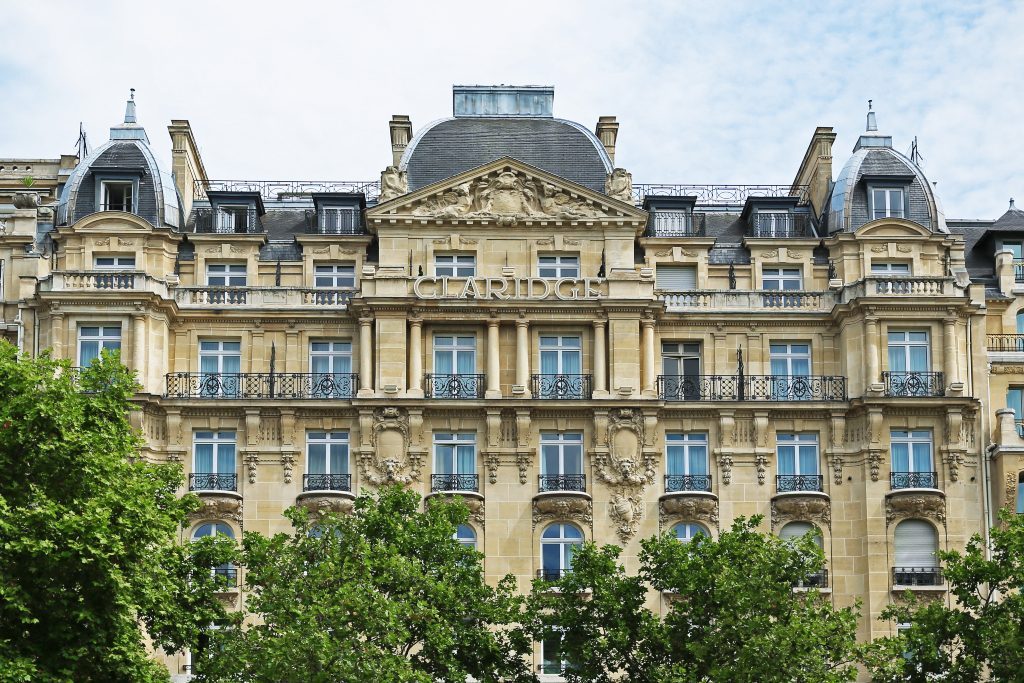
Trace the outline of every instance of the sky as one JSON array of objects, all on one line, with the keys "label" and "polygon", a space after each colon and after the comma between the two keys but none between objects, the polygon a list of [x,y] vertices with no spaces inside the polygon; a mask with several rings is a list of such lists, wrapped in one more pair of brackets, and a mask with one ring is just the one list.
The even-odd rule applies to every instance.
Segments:
[{"label": "sky", "polygon": [[532,0],[513,2],[322,2],[248,0],[244,2],[8,2],[3,6],[5,28],[0,53],[0,157],[52,158],[74,151],[81,121],[94,147],[107,139],[109,127],[121,121],[129,88],[135,88],[139,117],[160,157],[170,157],[169,120],[189,119],[211,179],[372,180],[391,162],[388,122],[393,113],[411,115],[414,131],[450,114],[452,84],[538,84],[555,86],[554,114],[593,127],[600,115],[616,115],[620,124],[615,163],[630,170],[636,183],[785,184],[792,182],[816,125],[836,129],[833,175],[837,175],[864,126],[867,99],[873,99],[881,131],[892,135],[895,149],[906,152],[916,135],[926,175],[935,185],[948,218],[996,218],[1015,194],[1024,203],[1024,90],[1024,2],[901,1],[875,2],[683,2]]}]

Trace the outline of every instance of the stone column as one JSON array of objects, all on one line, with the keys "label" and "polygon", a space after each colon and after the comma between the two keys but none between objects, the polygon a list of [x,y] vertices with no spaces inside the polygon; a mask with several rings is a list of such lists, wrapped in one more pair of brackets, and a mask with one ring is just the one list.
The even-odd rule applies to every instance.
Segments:
[{"label": "stone column", "polygon": [[516,324],[516,384],[522,387],[526,397],[531,396],[529,357],[530,353],[529,334],[529,322],[524,319],[517,319]]},{"label": "stone column", "polygon": [[866,367],[865,388],[866,392],[872,390],[873,385],[880,383],[881,377],[879,368],[878,327],[878,321],[876,316],[867,316],[865,319],[865,337]]},{"label": "stone column", "polygon": [[132,334],[133,356],[133,367],[137,373],[138,379],[144,390],[147,386],[145,368],[145,353],[147,342],[145,335],[145,316],[140,313],[132,316],[133,327]]},{"label": "stone column", "polygon": [[500,377],[500,366],[499,343],[500,321],[496,319],[490,319],[488,323],[487,352],[486,398],[501,398]]},{"label": "stone column", "polygon": [[374,388],[374,379],[372,357],[372,318],[359,318],[360,330],[359,358],[360,362],[360,389],[357,395],[364,396],[371,396],[375,393]]},{"label": "stone column", "polygon": [[423,397],[423,379],[422,360],[423,356],[422,343],[422,320],[416,319],[410,319],[410,336],[408,365],[409,369],[409,374],[407,394],[411,397],[419,398]]},{"label": "stone column", "polygon": [[944,385],[952,389],[954,385],[958,385],[960,381],[958,374],[958,370],[956,336],[956,317],[952,315],[943,318],[943,332],[944,350],[943,357]]},{"label": "stone column", "polygon": [[653,395],[656,391],[655,386],[657,373],[655,347],[655,321],[652,319],[645,319],[641,321],[642,327],[643,376],[642,383],[642,392],[646,395]]},{"label": "stone column", "polygon": [[598,319],[593,322],[594,336],[594,388],[594,396],[604,396],[608,395],[607,380],[606,327],[606,321]]}]

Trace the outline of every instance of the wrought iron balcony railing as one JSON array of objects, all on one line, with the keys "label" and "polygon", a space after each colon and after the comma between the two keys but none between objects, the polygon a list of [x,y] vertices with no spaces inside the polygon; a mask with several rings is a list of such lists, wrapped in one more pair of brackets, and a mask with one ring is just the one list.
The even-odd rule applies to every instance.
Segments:
[{"label": "wrought iron balcony railing", "polygon": [[194,218],[194,232],[209,234],[257,234],[266,232],[256,208],[221,208],[199,207],[193,210]]},{"label": "wrought iron balcony railing", "polygon": [[669,474],[665,476],[665,493],[686,492],[711,492],[712,479],[710,474],[694,475],[677,475]]},{"label": "wrought iron balcony railing", "polygon": [[440,492],[451,491],[453,492],[462,491],[479,492],[479,476],[476,474],[433,474],[431,477],[431,492]]},{"label": "wrought iron balcony railing", "polygon": [[817,474],[813,475],[804,474],[800,475],[777,475],[776,480],[778,493],[786,493],[807,491],[810,492],[819,492],[823,491],[823,475]]},{"label": "wrought iron balcony railing", "polygon": [[745,375],[743,384],[744,394],[739,400],[802,401],[816,400],[833,401],[845,401],[847,397],[846,388],[846,378],[841,376],[783,375]]},{"label": "wrought iron balcony railing", "polygon": [[666,211],[654,209],[651,213],[645,236],[650,237],[697,237],[704,236],[706,231],[706,213],[692,213],[685,211]]},{"label": "wrought iron balcony railing", "polygon": [[937,472],[891,472],[891,487],[893,490],[913,488],[938,489],[938,481]]},{"label": "wrought iron balcony railing", "polygon": [[354,373],[167,373],[165,398],[226,399],[279,398],[286,399],[351,399],[359,389],[359,375]]},{"label": "wrought iron balcony railing", "polygon": [[987,350],[991,352],[1024,352],[1024,334],[1001,334],[991,335],[987,335]]},{"label": "wrought iron balcony railing", "polygon": [[793,584],[795,588],[829,588],[828,577],[828,570],[823,568],[819,571],[809,574],[804,578]]},{"label": "wrought iron balcony railing", "polygon": [[236,566],[217,566],[212,571],[214,576],[218,578],[221,587],[231,589],[237,587],[237,577],[238,571]]},{"label": "wrought iron balcony railing", "polygon": [[766,213],[755,213],[751,214],[748,220],[748,235],[752,237],[771,238],[788,238],[815,237],[813,225],[808,215],[800,214]]},{"label": "wrought iron balcony railing", "polygon": [[574,492],[586,492],[586,474],[558,474],[556,475],[539,475],[539,492],[565,491]]},{"label": "wrought iron balcony railing", "polygon": [[890,397],[942,397],[945,392],[943,372],[891,371],[884,371],[883,377],[885,396]]},{"label": "wrought iron balcony railing", "polygon": [[318,211],[309,210],[305,211],[306,233],[312,234],[335,235],[355,235],[366,234],[361,212],[355,208],[322,208]]},{"label": "wrought iron balcony railing", "polygon": [[910,586],[940,586],[944,584],[944,579],[941,567],[893,567],[892,574],[893,587]]},{"label": "wrought iron balcony railing", "polygon": [[334,491],[351,492],[351,474],[305,474],[303,477],[303,491]]},{"label": "wrought iron balcony railing", "polygon": [[578,400],[589,400],[592,396],[592,375],[556,374],[533,374],[532,379],[532,393],[534,398],[547,399]]},{"label": "wrought iron balcony railing", "polygon": [[1013,262],[1015,278],[1015,283],[1024,283],[1024,260],[1015,259]]},{"label": "wrought iron balcony railing", "polygon": [[237,491],[237,474],[233,473],[191,473],[189,476],[189,491]]},{"label": "wrought iron balcony railing", "polygon": [[485,375],[481,374],[426,374],[425,379],[426,397],[440,399],[479,399],[484,397],[485,381]]},{"label": "wrought iron balcony railing", "polygon": [[571,568],[542,568],[537,570],[537,578],[546,581],[553,582],[559,580],[572,572]]},{"label": "wrought iron balcony railing", "polygon": [[659,396],[662,400],[671,401],[700,401],[735,400],[740,392],[738,377],[726,375],[660,375],[657,379],[657,385]]}]

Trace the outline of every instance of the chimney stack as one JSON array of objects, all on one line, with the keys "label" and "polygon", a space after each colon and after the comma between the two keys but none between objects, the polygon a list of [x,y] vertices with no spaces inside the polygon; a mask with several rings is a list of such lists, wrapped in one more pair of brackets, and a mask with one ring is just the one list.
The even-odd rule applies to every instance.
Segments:
[{"label": "chimney stack", "polygon": [[412,137],[412,129],[410,117],[406,115],[393,115],[389,123],[393,160],[393,165],[398,167],[402,156]]},{"label": "chimney stack", "polygon": [[616,120],[616,116],[600,116],[596,126],[596,135],[604,147],[614,168],[615,158],[615,149],[619,125]]}]

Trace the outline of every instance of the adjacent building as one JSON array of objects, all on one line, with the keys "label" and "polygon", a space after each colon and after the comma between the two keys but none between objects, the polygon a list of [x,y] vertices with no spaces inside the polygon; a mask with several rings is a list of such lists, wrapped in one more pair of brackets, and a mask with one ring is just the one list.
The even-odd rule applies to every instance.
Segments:
[{"label": "adjacent building", "polygon": [[[996,221],[947,220],[919,163],[897,151],[869,112],[867,128],[834,177],[832,128],[816,128],[792,184],[747,186],[641,184],[614,163],[619,122],[602,116],[593,128],[554,116],[552,87],[456,86],[452,116],[415,131],[408,116],[389,121],[392,157],[380,181],[303,183],[210,179],[187,121],[171,121],[171,167],[162,167],[132,102],[106,143],[79,159],[0,161],[0,330],[28,353],[48,349],[83,366],[105,349],[117,349],[142,383],[132,418],[145,435],[147,458],[181,463],[203,505],[184,536],[286,531],[289,505],[347,512],[357,492],[397,481],[426,496],[461,495],[473,513],[457,537],[481,550],[488,579],[514,574],[525,592],[533,579],[570,571],[573,547],[589,540],[622,545],[626,564],[636,567],[639,539],[661,532],[715,535],[740,515],[764,515],[763,530],[787,537],[818,529],[828,565],[795,589],[818,588],[840,606],[863,601],[862,639],[893,631],[878,615],[907,588],[950,601],[936,550],[962,548],[972,534],[984,532],[1001,506],[1024,512],[1024,252],[1024,212],[1013,208]],[[533,662],[545,679],[559,680],[558,656],[540,643]],[[188,654],[166,658],[173,674],[190,672]]]}]

